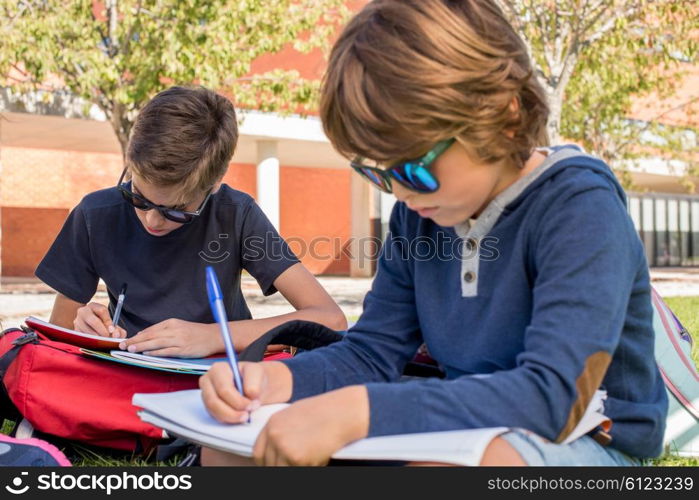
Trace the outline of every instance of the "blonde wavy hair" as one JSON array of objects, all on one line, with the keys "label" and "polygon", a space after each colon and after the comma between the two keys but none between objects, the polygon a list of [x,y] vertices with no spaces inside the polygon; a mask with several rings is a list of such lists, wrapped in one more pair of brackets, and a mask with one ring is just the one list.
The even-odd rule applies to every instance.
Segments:
[{"label": "blonde wavy hair", "polygon": [[374,0],[365,6],[348,24],[333,47],[322,87],[320,110],[325,131],[335,148],[348,159],[356,154],[384,164],[421,156],[441,140],[454,137],[481,161],[491,163],[508,162],[521,167],[536,146],[547,145],[546,125],[548,110],[545,93],[535,76],[525,45],[494,2],[489,0]]}]

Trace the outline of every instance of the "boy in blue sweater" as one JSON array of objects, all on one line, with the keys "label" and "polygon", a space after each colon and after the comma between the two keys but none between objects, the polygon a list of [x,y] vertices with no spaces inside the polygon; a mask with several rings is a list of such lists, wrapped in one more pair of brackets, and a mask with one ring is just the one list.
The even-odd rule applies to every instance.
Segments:
[{"label": "boy in blue sweater", "polygon": [[[290,401],[293,405],[272,417],[255,444],[254,457],[258,464],[325,464],[334,451],[359,438],[391,434],[502,426],[512,429],[489,444],[481,463],[503,465],[630,465],[660,454],[668,400],[654,358],[649,276],[643,248],[625,208],[625,194],[607,165],[573,147],[546,148],[545,129],[548,113],[543,90],[536,79],[525,47],[492,0],[374,0],[349,23],[333,49],[322,93],[321,114],[326,132],[337,150],[352,160],[352,168],[380,189],[393,192],[398,199],[372,289],[365,299],[363,315],[342,341],[279,363],[241,364],[245,394],[235,392],[229,368],[221,363],[200,380],[204,402],[213,416],[224,422],[240,422],[259,404]],[[561,444],[580,420],[596,389],[606,389],[605,413],[614,423],[609,433],[596,430],[568,444]],[[399,381],[403,368],[423,342],[446,372],[446,378]],[[203,464],[230,463],[232,457],[205,449]]]},{"label": "boy in blue sweater", "polygon": [[[347,327],[342,311],[291,251],[251,196],[221,183],[237,144],[238,132],[234,106],[228,99],[205,88],[172,87],[156,95],[140,112],[131,132],[124,171],[115,186],[88,194],[71,213],[55,241],[35,272],[38,277],[58,292],[51,317],[54,324],[92,334],[123,338],[122,349],[162,356],[201,357],[224,351],[223,341],[209,305],[205,287],[205,267],[213,264],[222,280],[225,304],[237,349],[242,349],[267,330],[292,319],[307,319],[340,329]],[[295,307],[294,312],[270,318],[252,319],[241,290],[241,272],[246,269],[258,282],[265,296],[279,291]],[[123,284],[129,284],[119,324],[112,324],[112,312]],[[91,301],[100,279],[105,282],[110,300],[109,307]]]}]

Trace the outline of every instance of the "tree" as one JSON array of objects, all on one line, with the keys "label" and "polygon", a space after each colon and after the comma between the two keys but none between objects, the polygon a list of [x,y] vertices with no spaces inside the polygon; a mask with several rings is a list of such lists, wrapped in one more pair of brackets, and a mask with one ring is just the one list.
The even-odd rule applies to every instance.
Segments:
[{"label": "tree", "polygon": [[122,0],[70,0],[0,0],[0,14],[4,20],[0,26],[0,75],[16,74],[20,76],[5,83],[23,92],[43,85],[50,78],[58,76],[66,90],[100,107],[111,124],[124,152],[137,110],[156,93],[173,84],[199,84],[234,94],[236,105],[271,111],[306,111],[314,106],[319,85],[318,81],[301,79],[297,71],[276,70],[256,75],[250,75],[251,64],[259,55],[278,52],[288,44],[303,52],[327,45],[328,38],[347,14],[342,0]]},{"label": "tree", "polygon": [[[681,158],[688,167],[695,168],[697,155],[696,122],[677,127],[663,122],[668,110],[661,111],[641,121],[630,119],[633,104],[645,96],[653,95],[661,99],[672,95],[686,68],[696,57],[699,10],[694,0],[499,0],[504,11],[527,44],[539,78],[548,94],[551,111],[548,130],[553,142],[561,136],[581,142],[588,150],[594,151],[614,166],[623,168],[624,161],[648,152],[647,145],[657,152],[671,153],[675,159]],[[699,88],[674,107],[690,111],[699,98]]]}]

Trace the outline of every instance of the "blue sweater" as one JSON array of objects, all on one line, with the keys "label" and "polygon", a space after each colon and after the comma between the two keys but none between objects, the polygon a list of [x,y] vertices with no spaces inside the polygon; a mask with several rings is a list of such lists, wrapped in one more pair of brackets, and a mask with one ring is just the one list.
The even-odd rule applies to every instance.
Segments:
[{"label": "blue sweater", "polygon": [[[285,362],[293,372],[293,401],[352,384],[367,385],[370,407],[369,436],[499,426],[527,428],[550,440],[561,442],[579,421],[595,390],[601,387],[608,393],[604,411],[613,421],[611,446],[636,457],[652,457],[661,452],[668,400],[655,362],[649,275],[643,248],[625,208],[625,194],[606,164],[571,148],[556,148],[539,168],[496,197],[472,225],[466,223],[456,228],[438,226],[398,203],[392,213],[390,227],[371,290],[365,298],[363,315],[341,343],[299,355]],[[427,379],[398,382],[405,365],[423,342],[446,371],[447,380]]]}]

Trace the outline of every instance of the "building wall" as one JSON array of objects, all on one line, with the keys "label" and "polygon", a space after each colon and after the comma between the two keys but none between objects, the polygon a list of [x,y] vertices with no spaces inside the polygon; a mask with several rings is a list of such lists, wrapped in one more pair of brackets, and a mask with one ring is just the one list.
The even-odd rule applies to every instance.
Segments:
[{"label": "building wall", "polygon": [[252,164],[245,164],[231,163],[227,172],[223,179],[224,183],[237,190],[242,191],[256,198],[257,185],[256,174],[256,166]]},{"label": "building wall", "polygon": [[69,213],[69,209],[59,208],[9,207],[2,207],[2,268],[3,276],[32,276],[36,267],[51,245],[62,226],[65,219]]},{"label": "building wall", "polygon": [[280,176],[280,226],[282,235],[288,242],[291,248],[307,267],[315,274],[349,274],[350,264],[347,252],[351,235],[350,196],[350,169],[324,169],[297,167],[283,167]]},{"label": "building wall", "polygon": [[[2,226],[2,276],[33,276],[34,270],[56,236],[69,212],[87,193],[115,185],[123,165],[120,154],[12,147],[2,147],[2,174],[0,178],[0,205]],[[348,274],[349,262],[340,250],[349,240],[350,203],[349,170],[341,170],[283,166],[281,170],[281,210],[280,233],[294,243],[293,247],[300,249],[302,261],[314,274]],[[256,197],[257,190],[256,165],[232,163],[223,180],[232,187]],[[304,251],[315,245],[316,252]],[[341,248],[337,251],[333,250],[332,244]],[[328,239],[329,244],[318,238]]]},{"label": "building wall", "polygon": [[3,170],[0,182],[1,203],[3,207],[20,207],[71,208],[77,204],[86,193],[114,185],[117,181],[122,169],[121,155],[108,153],[92,153],[77,151],[11,147],[3,146],[2,151]]}]

